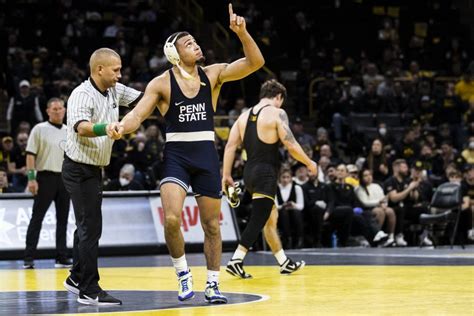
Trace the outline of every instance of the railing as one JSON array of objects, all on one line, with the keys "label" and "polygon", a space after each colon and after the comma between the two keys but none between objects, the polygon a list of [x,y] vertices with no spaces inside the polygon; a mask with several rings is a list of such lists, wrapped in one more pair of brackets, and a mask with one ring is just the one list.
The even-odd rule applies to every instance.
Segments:
[{"label": "railing", "polygon": [[[315,106],[314,101],[316,94],[316,88],[319,83],[324,81],[327,79],[324,77],[317,77],[312,79],[309,85],[308,91],[309,97],[309,115],[312,119],[315,114]],[[438,82],[455,82],[460,80],[460,77],[455,77],[441,76],[433,78],[433,81]],[[411,81],[413,79],[406,77],[398,77],[393,80],[403,82]],[[348,81],[352,78],[349,77],[342,77],[334,79],[338,82]]]}]

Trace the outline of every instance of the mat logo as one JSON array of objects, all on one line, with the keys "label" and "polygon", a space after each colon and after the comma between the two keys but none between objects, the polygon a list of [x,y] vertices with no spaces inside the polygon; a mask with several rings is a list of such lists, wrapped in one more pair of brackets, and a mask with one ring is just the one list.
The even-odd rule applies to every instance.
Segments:
[{"label": "mat logo", "polygon": [[7,233],[16,226],[6,221],[5,218],[6,209],[1,207],[0,212],[0,244],[3,243],[10,245],[12,244],[12,243]]},{"label": "mat logo", "polygon": [[[181,225],[184,231],[186,232],[190,230],[190,228],[192,228],[200,224],[199,211],[199,210],[198,206],[191,207],[189,206],[185,206],[181,214],[181,220],[182,224]],[[163,207],[159,206],[157,209],[158,211],[160,223],[163,227],[164,225],[164,212]],[[222,212],[221,211],[219,218],[219,223],[222,224],[223,216]]]}]

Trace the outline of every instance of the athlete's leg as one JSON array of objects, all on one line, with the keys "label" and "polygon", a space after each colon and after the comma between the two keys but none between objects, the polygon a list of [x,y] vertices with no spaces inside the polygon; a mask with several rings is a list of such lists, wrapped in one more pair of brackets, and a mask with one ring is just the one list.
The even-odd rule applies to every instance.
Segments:
[{"label": "athlete's leg", "polygon": [[196,198],[199,207],[201,224],[205,235],[204,242],[204,251],[208,270],[219,271],[222,249],[221,231],[220,230],[219,220],[221,199],[204,196],[200,196]]},{"label": "athlete's leg", "polygon": [[187,193],[182,186],[172,182],[168,182],[161,185],[160,192],[164,213],[164,231],[166,243],[170,254],[172,258],[181,258],[184,254],[184,239],[180,228],[181,226],[181,215],[185,198]]},{"label": "athlete's leg", "polygon": [[281,241],[277,231],[278,212],[276,207],[274,204],[272,211],[268,220],[264,228],[264,236],[272,251],[272,252],[280,266],[280,274],[290,274],[304,267],[306,262],[302,261],[294,261],[287,257],[282,247]]},{"label": "athlete's leg", "polygon": [[252,201],[252,211],[250,219],[246,227],[241,236],[240,242],[230,261],[228,263],[226,269],[227,272],[235,276],[242,278],[251,278],[251,275],[245,272],[243,268],[243,261],[250,247],[254,244],[267,221],[271,213],[274,203],[273,199],[265,196],[261,196],[257,197],[254,197]]},{"label": "athlete's leg", "polygon": [[271,212],[270,216],[267,221],[264,227],[264,233],[265,239],[267,242],[273,254],[274,254],[278,252],[283,249],[282,248],[281,240],[278,234],[277,226],[278,218],[278,212],[276,206],[274,205]]}]

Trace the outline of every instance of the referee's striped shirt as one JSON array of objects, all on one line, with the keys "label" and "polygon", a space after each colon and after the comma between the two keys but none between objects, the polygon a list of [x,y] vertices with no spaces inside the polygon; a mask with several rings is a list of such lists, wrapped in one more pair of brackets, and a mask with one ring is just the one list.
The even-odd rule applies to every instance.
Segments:
[{"label": "referee's striped shirt", "polygon": [[119,117],[119,106],[129,106],[136,103],[143,94],[139,91],[117,82],[116,86],[108,89],[103,94],[98,88],[91,77],[73,90],[67,102],[67,139],[65,153],[73,161],[86,164],[98,166],[105,166],[109,164],[114,140],[107,136],[95,137],[81,137],[77,132],[77,127],[80,122],[87,121],[94,123],[106,123],[117,122]]},{"label": "referee's striped shirt", "polygon": [[64,155],[64,149],[66,141],[66,124],[57,125],[47,121],[35,125],[32,129],[27,143],[26,152],[29,154],[35,155],[35,169],[38,171],[42,171],[61,172]]}]

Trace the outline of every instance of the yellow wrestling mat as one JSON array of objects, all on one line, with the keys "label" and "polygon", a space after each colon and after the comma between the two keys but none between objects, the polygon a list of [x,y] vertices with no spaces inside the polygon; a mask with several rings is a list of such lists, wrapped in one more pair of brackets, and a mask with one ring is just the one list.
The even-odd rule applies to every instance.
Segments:
[{"label": "yellow wrestling mat", "polygon": [[[289,276],[280,275],[277,266],[247,266],[246,271],[253,275],[253,279],[243,280],[232,277],[221,269],[221,291],[225,293],[249,293],[263,296],[260,300],[235,304],[221,305],[204,305],[198,296],[185,308],[179,308],[180,304],[175,296],[177,308],[162,310],[128,311],[108,313],[105,309],[89,310],[96,315],[254,315],[258,316],[271,315],[455,315],[474,315],[474,266],[307,266],[301,271]],[[177,283],[173,268],[156,267],[152,268],[100,268],[101,286],[108,291],[158,291],[156,295],[160,297],[160,291],[171,291],[177,294]],[[23,297],[25,291],[60,291],[65,295],[62,284],[69,272],[64,269],[37,269],[35,270],[0,270],[0,291],[18,295],[15,299],[19,307],[29,304],[29,299]],[[194,278],[194,291],[201,292],[205,289],[206,271],[204,267],[191,267]],[[76,303],[74,295],[68,294],[67,306],[70,312],[76,309],[80,313],[89,312]],[[122,292],[116,296],[124,301],[123,309],[127,306],[127,292]],[[44,302],[51,303],[51,295],[41,295]],[[65,315],[68,309],[58,313]],[[144,305],[151,302],[143,300]]]}]

